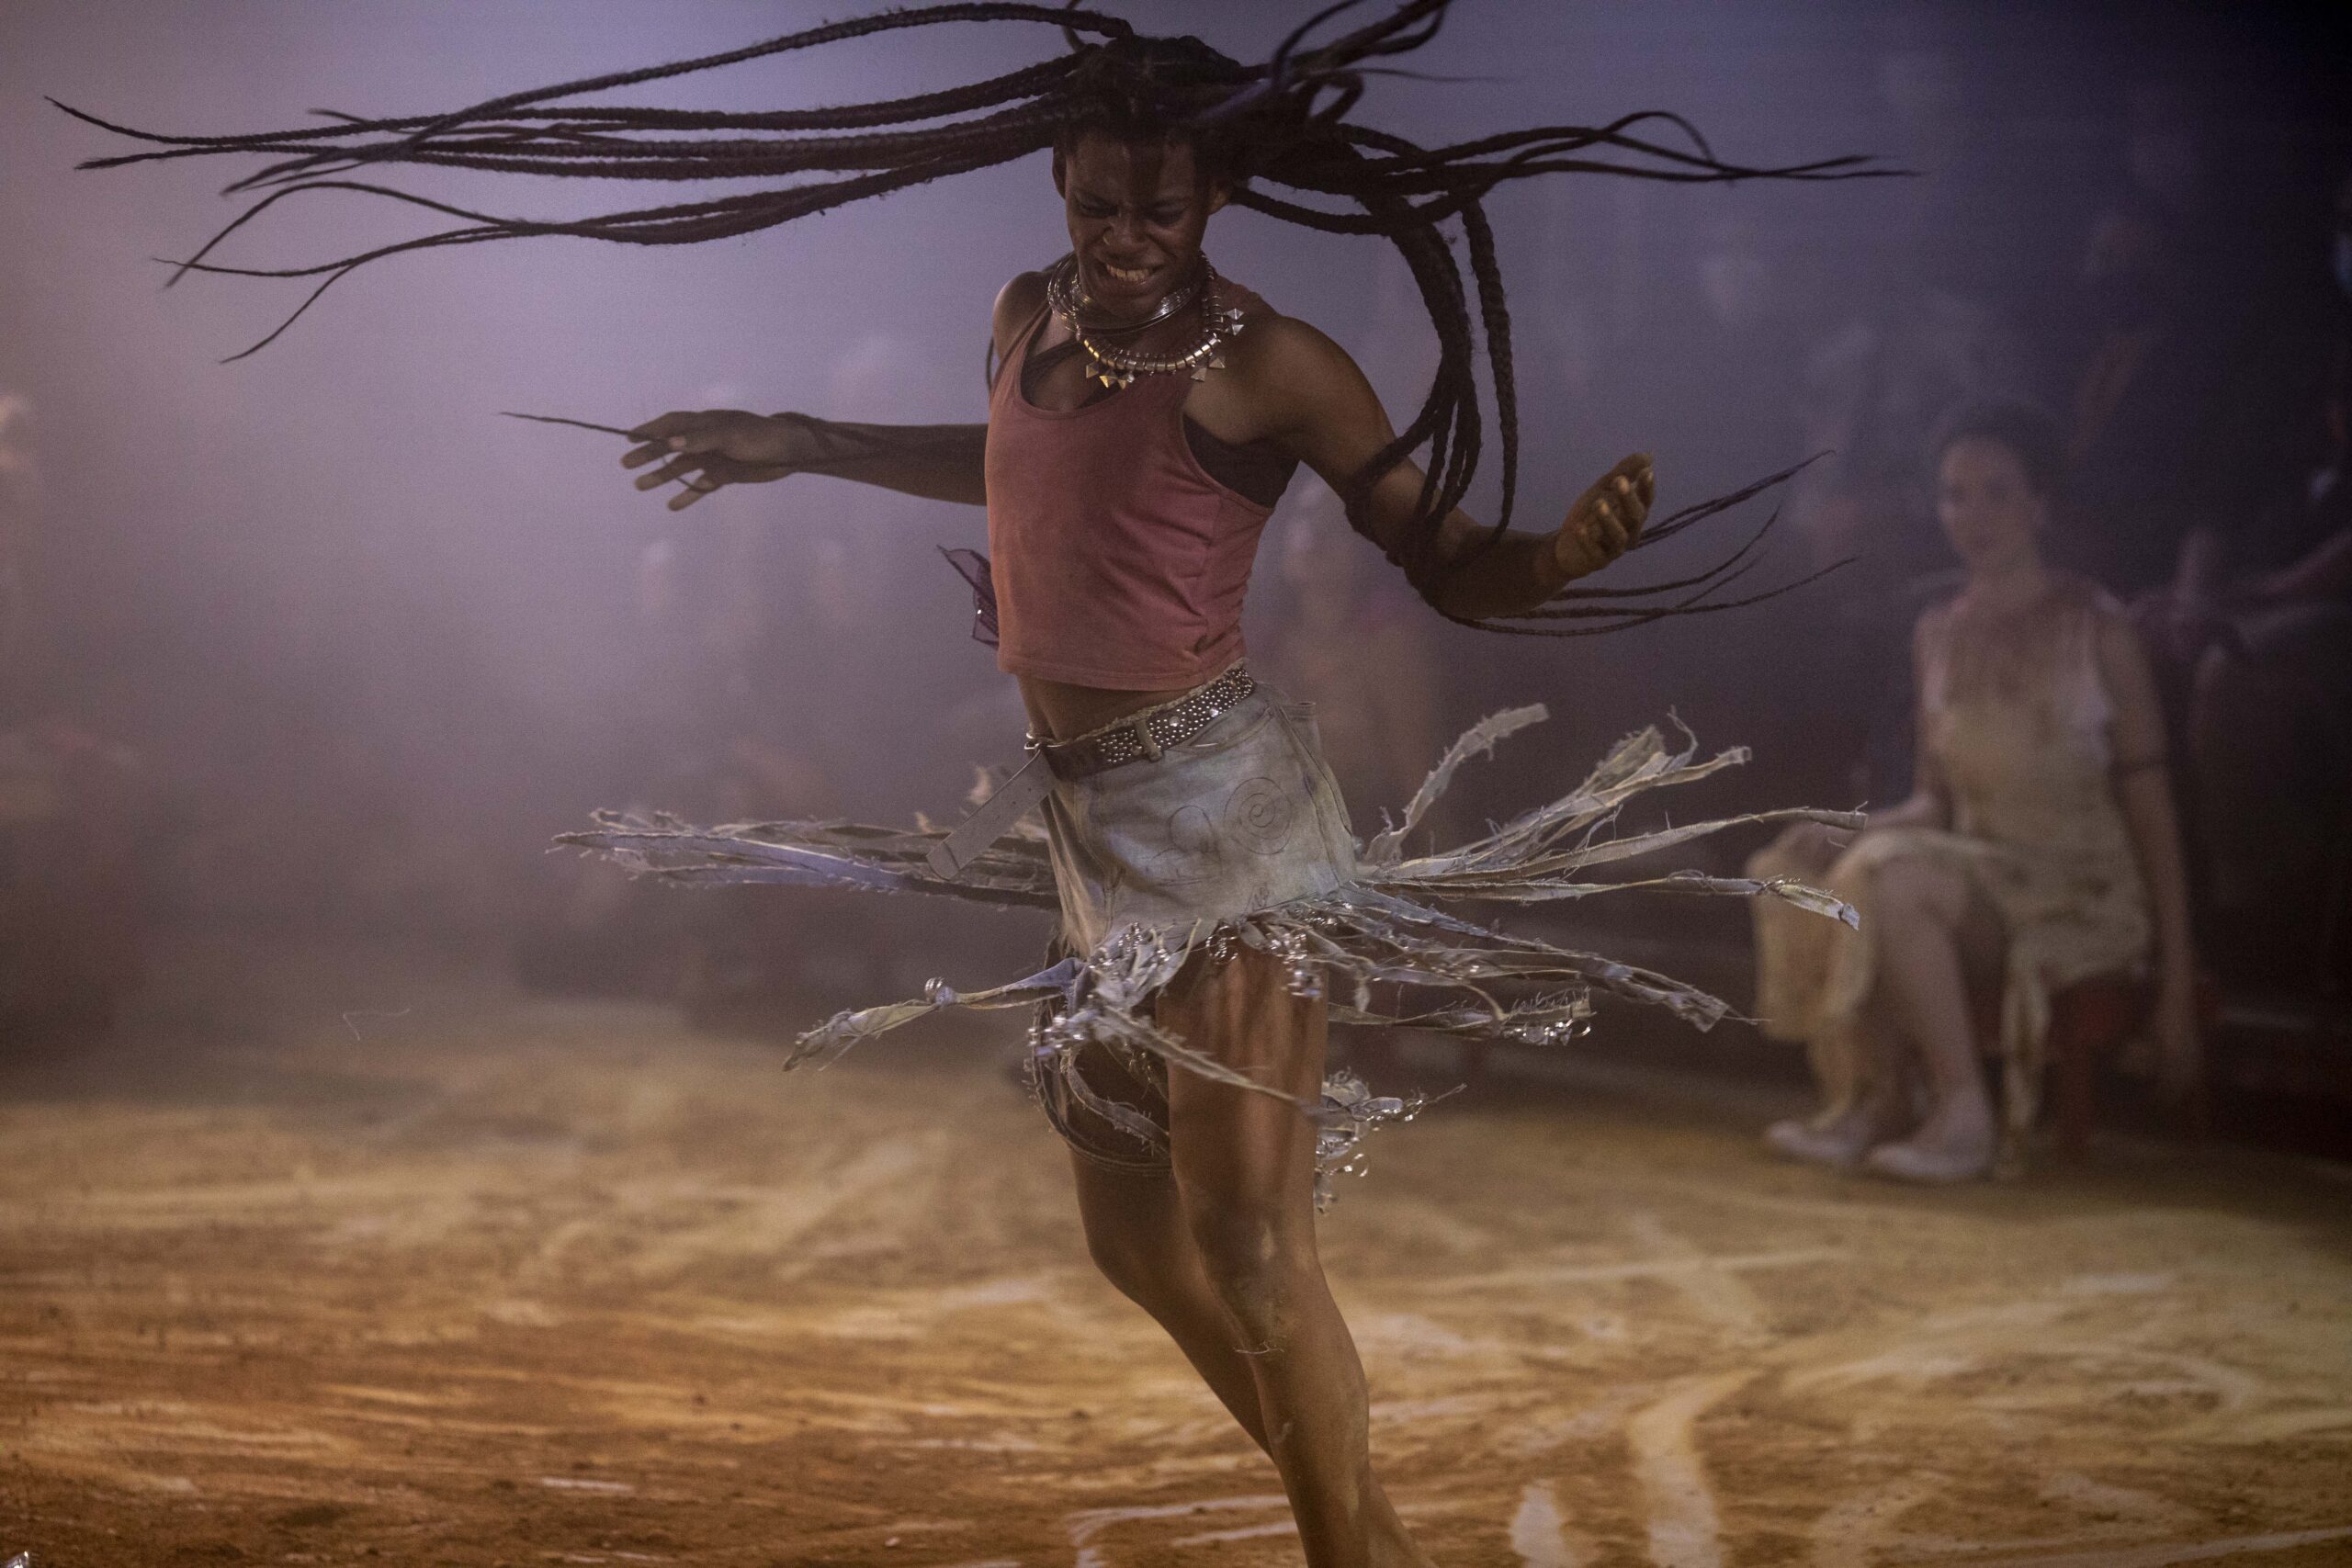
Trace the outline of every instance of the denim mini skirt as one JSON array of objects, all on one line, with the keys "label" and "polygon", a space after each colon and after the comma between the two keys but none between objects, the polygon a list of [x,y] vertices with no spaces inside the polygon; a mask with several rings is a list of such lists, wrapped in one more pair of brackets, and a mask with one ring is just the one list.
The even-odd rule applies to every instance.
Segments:
[{"label": "denim mini skirt", "polygon": [[1122,927],[1168,929],[1257,913],[1301,898],[1327,896],[1357,879],[1356,850],[1340,790],[1321,753],[1311,706],[1291,703],[1261,682],[1250,695],[1155,760],[1132,761],[1074,780],[1057,781],[1043,809],[1066,944],[1074,952],[1091,953]]},{"label": "denim mini skirt", "polygon": [[[930,857],[956,830],[923,821],[910,830],[831,819],[695,827],[672,818],[600,814],[594,829],[560,839],[668,881],[828,886],[1059,911],[1057,949],[1036,973],[977,990],[934,978],[919,997],[842,1012],[801,1034],[786,1066],[823,1065],[860,1042],[944,1009],[1035,1008],[1029,1059],[1045,1110],[1080,1154],[1107,1165],[1165,1168],[1167,1074],[1177,1070],[1292,1100],[1218,1059],[1216,1042],[1189,1043],[1160,1024],[1157,999],[1188,964],[1217,964],[1246,947],[1278,961],[1289,993],[1341,1023],[1399,1023],[1427,1032],[1557,1047],[1589,1030],[1595,993],[1662,1007],[1703,1030],[1728,1011],[1722,1000],[1664,974],[1452,912],[1464,901],[1512,907],[1572,902],[1633,888],[1766,897],[1852,925],[1855,912],[1833,895],[1790,881],[1645,868],[1615,879],[1593,874],[1742,824],[1803,818],[1850,828],[1859,816],[1793,808],[1619,832],[1635,800],[1745,761],[1736,747],[1702,759],[1686,731],[1679,747],[1655,727],[1623,738],[1572,787],[1457,845],[1424,843],[1426,816],[1461,768],[1546,715],[1537,705],[1490,715],[1455,741],[1387,829],[1359,844],[1319,744],[1312,711],[1261,685],[1182,742],[1092,774],[1056,779],[1038,813],[942,876]],[[1415,1100],[1379,1097],[1350,1075],[1333,1074],[1320,1096],[1295,1102],[1318,1126],[1318,1166],[1327,1178],[1356,1168],[1356,1146],[1372,1128],[1415,1113]]]}]

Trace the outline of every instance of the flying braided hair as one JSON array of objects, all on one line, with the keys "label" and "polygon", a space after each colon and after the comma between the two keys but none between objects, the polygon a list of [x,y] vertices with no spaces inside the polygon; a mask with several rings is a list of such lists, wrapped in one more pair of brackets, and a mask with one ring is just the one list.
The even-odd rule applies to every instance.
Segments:
[{"label": "flying braided hair", "polygon": [[[1438,526],[1467,493],[1483,451],[1477,345],[1482,333],[1500,437],[1501,500],[1488,544],[1509,526],[1517,493],[1519,423],[1509,309],[1485,197],[1502,183],[1554,173],[1594,173],[1671,183],[1841,178],[1883,172],[1850,156],[1769,168],[1726,162],[1679,115],[1645,110],[1598,126],[1550,125],[1429,149],[1349,119],[1371,75],[1408,73],[1389,63],[1435,37],[1453,0],[1397,0],[1385,17],[1317,40],[1364,0],[1337,0],[1312,14],[1261,64],[1241,64],[1195,39],[1143,36],[1124,19],[1077,6],[965,0],[831,22],[723,52],[510,94],[443,114],[373,118],[316,110],[325,123],[236,136],[168,135],[136,130],[59,103],[64,112],[153,148],[87,161],[85,169],[224,154],[266,160],[226,188],[255,199],[173,271],[320,280],[284,322],[232,359],[265,348],[354,269],[404,252],[536,235],[570,235],[644,245],[684,244],[743,235],[888,193],[1069,145],[1089,130],[1133,141],[1173,139],[1193,144],[1198,164],[1232,181],[1232,202],[1322,233],[1382,236],[1401,252],[1441,342],[1439,368],[1416,417],[1341,490],[1352,518],[1378,480],[1417,449],[1429,448],[1417,509],[1391,555],[1433,607],[1452,567],[1437,555]],[[1021,22],[1063,28],[1069,51],[987,80],[935,93],[833,107],[735,112],[574,103],[580,97],[898,30],[952,24]],[[566,177],[681,182],[804,177],[752,192],[557,220],[508,218],[453,206],[368,177],[395,164]],[[288,197],[325,191],[362,192],[458,220],[453,226],[307,266],[240,267],[209,260],[227,238]],[[1698,575],[1638,588],[1572,587],[1524,615],[1464,623],[1523,635],[1577,636],[1753,603],[1770,592],[1727,599],[1720,591],[1752,569],[1768,521],[1735,552]],[[1653,546],[1787,479],[1792,469],[1657,520],[1634,547]]]}]

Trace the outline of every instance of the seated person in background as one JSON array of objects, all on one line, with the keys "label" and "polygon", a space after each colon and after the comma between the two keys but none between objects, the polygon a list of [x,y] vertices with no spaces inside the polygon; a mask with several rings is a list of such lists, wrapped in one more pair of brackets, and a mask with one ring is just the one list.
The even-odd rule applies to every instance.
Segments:
[{"label": "seated person in background", "polygon": [[[1808,823],[1784,836],[1750,863],[1752,873],[1824,882],[1861,911],[1860,931],[1803,931],[1758,908],[1758,1011],[1771,1033],[1805,1042],[1828,1104],[1819,1116],[1774,1124],[1767,1140],[1783,1155],[1918,1181],[1960,1181],[1987,1173],[2005,1148],[2013,1160],[2036,1108],[2051,995],[2073,982],[2147,964],[2152,942],[2158,983],[2153,1025],[2166,1089],[2186,1089],[2199,1070],[2187,902],[2160,707],[2132,623],[2098,588],[2045,566],[2041,547],[2062,464],[2054,430],[2030,408],[1997,405],[1967,412],[1949,425],[1937,448],[1937,514],[1967,572],[1958,597],[1922,615],[1916,628],[1917,769],[1912,798],[1873,816],[1856,838]],[[1997,1127],[1980,1071],[1972,1003],[1997,997],[2006,1122]],[[1925,1119],[1915,1118],[1911,1086],[1927,1087]]]}]

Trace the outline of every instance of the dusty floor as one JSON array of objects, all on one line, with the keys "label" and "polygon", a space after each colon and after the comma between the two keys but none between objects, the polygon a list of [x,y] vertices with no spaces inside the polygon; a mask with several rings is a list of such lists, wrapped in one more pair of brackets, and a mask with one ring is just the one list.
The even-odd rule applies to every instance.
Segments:
[{"label": "dusty floor", "polygon": [[[845,1564],[1236,1568],[1297,1562],[1272,1477],[1145,1321],[1089,1273],[1056,1145],[994,1065],[995,1043],[955,1024],[810,1078],[781,1079],[772,1044],[691,1036],[661,1009],[526,998],[492,982],[344,953],[237,959],[225,948],[172,961],[114,1045],[0,1060],[0,1557],[29,1547],[48,1564],[272,1562]],[[1389,1135],[1327,1223],[1329,1258],[1372,1368],[1376,1446],[1395,1495],[1443,1564],[2328,1564],[2352,1562],[2352,1185],[2342,1169],[2256,1154],[2108,1146],[2088,1170],[1940,1195],[1894,1190],[1770,1163],[1750,1136],[1770,1097],[1617,1071],[1555,1084],[1499,1083]]]}]

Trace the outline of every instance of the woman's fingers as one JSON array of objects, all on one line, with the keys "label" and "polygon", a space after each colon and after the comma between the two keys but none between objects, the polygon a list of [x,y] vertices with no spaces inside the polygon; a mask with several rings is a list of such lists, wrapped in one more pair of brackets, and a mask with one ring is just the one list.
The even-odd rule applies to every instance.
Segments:
[{"label": "woman's fingers", "polygon": [[1591,486],[1572,516],[1570,531],[1583,553],[1594,558],[1586,570],[1597,570],[1622,556],[1638,538],[1655,494],[1655,473],[1647,454],[1634,454],[1623,458]]},{"label": "woman's fingers", "polygon": [[[673,457],[660,468],[639,476],[633,482],[639,491],[649,491],[673,480],[684,480],[690,483],[697,482],[687,477],[705,467],[706,458],[694,455],[680,455]],[[707,488],[716,488],[716,481],[706,479],[702,481]]]},{"label": "woman's fingers", "polygon": [[685,426],[686,423],[699,417],[693,413],[682,411],[673,411],[656,417],[629,431],[628,437],[639,442],[656,443],[663,441]]},{"label": "woman's fingers", "polygon": [[743,465],[716,455],[677,454],[657,468],[637,477],[632,482],[639,491],[651,491],[674,480],[682,488],[667,502],[672,511],[682,510],[704,496],[732,484],[765,482],[785,478],[794,470],[783,465]]},{"label": "woman's fingers", "polygon": [[1578,535],[1585,553],[1594,560],[1593,570],[1612,560],[1624,550],[1629,529],[1621,513],[1618,500],[1605,490],[1588,508]]},{"label": "woman's fingers", "polygon": [[669,499],[666,508],[673,512],[681,511],[699,501],[720,487],[720,482],[704,476],[687,479],[679,491]]},{"label": "woman's fingers", "polygon": [[1621,549],[1628,543],[1642,516],[1642,509],[1629,484],[1621,478],[1605,499],[1604,516],[1611,525],[1616,547]]},{"label": "woman's fingers", "polygon": [[1637,453],[1623,458],[1605,474],[1600,482],[1602,488],[1614,488],[1618,480],[1624,480],[1629,487],[1638,486],[1649,469],[1650,460],[1646,455]]},{"label": "woman's fingers", "polygon": [[627,433],[631,440],[639,443],[620,459],[624,467],[636,468],[664,455],[684,451],[708,451],[719,443],[709,428],[710,415],[688,412],[672,412],[654,418]]},{"label": "woman's fingers", "polygon": [[628,433],[638,443],[620,459],[625,468],[637,468],[659,463],[633,479],[637,489],[648,491],[675,481],[684,488],[666,503],[673,511],[681,510],[726,485],[777,480],[796,471],[792,464],[764,460],[764,448],[748,457],[737,450],[759,433],[753,416],[718,412],[665,413]]},{"label": "woman's fingers", "polygon": [[1611,473],[1611,486],[1620,495],[1623,513],[1634,536],[1638,534],[1655,498],[1656,477],[1653,462],[1648,454],[1634,454],[1623,460]]},{"label": "woman's fingers", "polygon": [[1650,488],[1637,479],[1620,477],[1613,481],[1620,513],[1636,531],[1645,519],[1652,499]]},{"label": "woman's fingers", "polygon": [[1629,535],[1638,527],[1645,513],[1645,509],[1630,479],[1621,474],[1611,479],[1611,513],[1623,524]]}]

